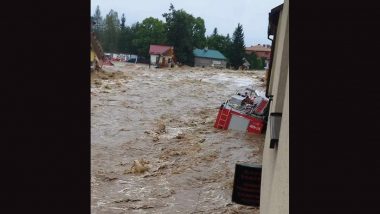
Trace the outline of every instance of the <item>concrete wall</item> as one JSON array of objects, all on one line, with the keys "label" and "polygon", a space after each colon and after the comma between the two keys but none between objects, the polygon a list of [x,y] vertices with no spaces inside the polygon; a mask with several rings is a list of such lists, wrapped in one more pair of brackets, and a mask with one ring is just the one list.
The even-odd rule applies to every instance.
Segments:
[{"label": "concrete wall", "polygon": [[202,67],[202,66],[206,67],[211,66],[213,65],[214,61],[219,62],[221,63],[215,64],[216,67],[221,67],[225,68],[226,66],[226,61],[224,60],[220,60],[207,58],[203,58],[195,57],[194,60],[194,66]]},{"label": "concrete wall", "polygon": [[289,214],[289,66],[289,37],[289,26],[288,11],[289,5],[288,0],[285,0],[282,12],[281,11],[276,38],[276,44],[273,61],[270,82],[269,94],[273,95],[273,100],[271,104],[269,113],[276,112],[282,113],[282,118],[278,145],[273,149],[270,148],[271,133],[270,126],[270,118],[266,134],[263,155],[261,192],[260,203],[260,214]]}]

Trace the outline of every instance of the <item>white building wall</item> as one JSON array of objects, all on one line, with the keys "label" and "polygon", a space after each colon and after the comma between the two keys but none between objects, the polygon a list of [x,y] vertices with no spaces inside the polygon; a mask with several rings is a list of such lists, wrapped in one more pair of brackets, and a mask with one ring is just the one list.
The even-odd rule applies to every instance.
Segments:
[{"label": "white building wall", "polygon": [[[287,76],[287,82],[286,86],[284,104],[282,112],[282,118],[278,145],[275,158],[272,157],[272,161],[269,155],[267,161],[273,162],[271,170],[273,170],[271,184],[270,194],[269,201],[265,202],[268,204],[267,209],[268,214],[289,214],[289,80]],[[266,146],[267,151],[270,146]]]},{"label": "white building wall", "polygon": [[157,57],[160,55],[150,55],[150,60],[151,64],[155,65],[156,63]]},{"label": "white building wall", "polygon": [[269,94],[273,96],[273,100],[270,106],[269,114],[275,112],[282,113],[282,118],[278,145],[273,149],[270,148],[271,133],[270,126],[270,117],[266,134],[263,155],[261,192],[260,201],[260,214],[289,214],[289,66],[289,26],[288,12],[289,4],[288,0],[285,0],[278,24],[276,39],[276,44],[273,59],[272,70],[270,80]]}]

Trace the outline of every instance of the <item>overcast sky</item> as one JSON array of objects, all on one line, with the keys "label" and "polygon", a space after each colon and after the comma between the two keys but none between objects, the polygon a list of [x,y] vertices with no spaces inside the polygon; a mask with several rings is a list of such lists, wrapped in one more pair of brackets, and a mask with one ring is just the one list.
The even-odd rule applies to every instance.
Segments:
[{"label": "overcast sky", "polygon": [[119,13],[119,19],[124,12],[126,19],[126,24],[130,25],[138,21],[141,22],[144,18],[153,17],[165,21],[161,15],[169,10],[170,3],[172,3],[177,10],[184,9],[187,13],[191,14],[195,17],[199,17],[204,18],[206,30],[206,36],[211,34],[216,26],[219,34],[225,35],[229,33],[231,37],[238,23],[242,24],[245,37],[245,43],[246,47],[258,44],[270,44],[271,41],[267,39],[268,15],[271,9],[283,3],[283,0],[132,0],[91,0],[91,15],[93,15],[98,4],[100,8],[102,17],[105,18],[106,14],[112,9]]}]

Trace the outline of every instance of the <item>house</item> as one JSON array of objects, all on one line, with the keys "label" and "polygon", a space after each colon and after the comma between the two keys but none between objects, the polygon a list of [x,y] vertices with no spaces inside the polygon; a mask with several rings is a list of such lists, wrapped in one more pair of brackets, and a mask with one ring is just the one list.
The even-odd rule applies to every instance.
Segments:
[{"label": "house", "polygon": [[210,66],[213,67],[226,68],[226,58],[223,54],[216,50],[214,50],[208,49],[207,47],[203,49],[197,49],[193,50],[194,57],[194,66],[202,67],[206,67]]},{"label": "house", "polygon": [[257,57],[264,58],[268,60],[270,59],[271,47],[270,45],[263,45],[259,44],[254,46],[248,47],[246,48],[245,52],[248,54],[255,53]]},{"label": "house", "polygon": [[247,53],[245,54],[250,54],[254,53],[257,57],[264,59],[265,61],[266,68],[268,67],[271,54],[271,46],[269,45],[263,45],[260,44],[246,48],[245,52]]},{"label": "house", "polygon": [[270,98],[268,126],[266,133],[263,153],[260,198],[260,214],[289,214],[289,1],[285,0],[283,4],[271,10],[269,14],[269,24],[268,37],[273,36],[272,44],[273,48],[273,58],[270,64],[267,83],[266,97]]},{"label": "house", "polygon": [[149,53],[150,55],[150,64],[153,65],[161,67],[170,67],[174,64],[172,64],[174,61],[174,48],[173,46],[159,45],[150,45]]}]

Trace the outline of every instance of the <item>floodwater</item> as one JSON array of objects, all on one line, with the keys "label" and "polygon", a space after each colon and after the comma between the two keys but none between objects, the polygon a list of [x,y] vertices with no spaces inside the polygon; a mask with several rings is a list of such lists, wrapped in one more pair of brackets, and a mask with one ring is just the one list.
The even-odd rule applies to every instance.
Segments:
[{"label": "floodwater", "polygon": [[[260,213],[257,208],[240,205],[231,202],[232,188],[235,164],[239,162],[261,164],[264,135],[242,133],[217,129],[213,127],[221,103],[234,93],[238,88],[252,85],[260,90],[264,89],[263,81],[264,71],[238,71],[187,67],[168,69],[149,68],[145,65],[119,63],[115,66],[107,66],[104,73],[100,72],[92,74],[91,79],[91,208],[92,214],[111,213],[228,213]],[[145,167],[142,173],[135,172],[135,159]]]}]

